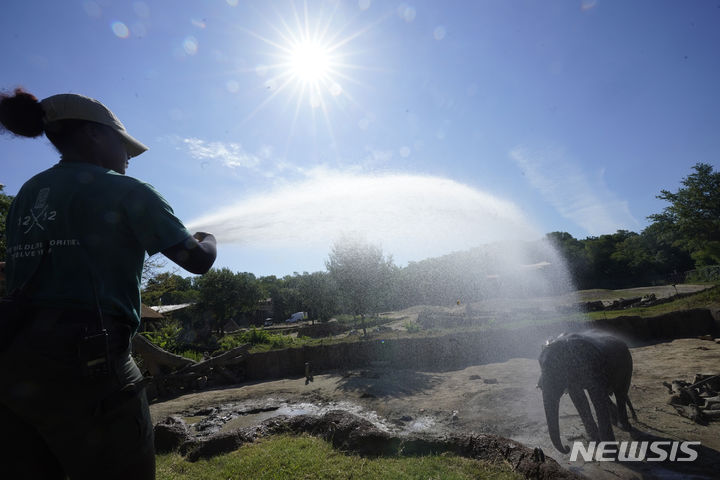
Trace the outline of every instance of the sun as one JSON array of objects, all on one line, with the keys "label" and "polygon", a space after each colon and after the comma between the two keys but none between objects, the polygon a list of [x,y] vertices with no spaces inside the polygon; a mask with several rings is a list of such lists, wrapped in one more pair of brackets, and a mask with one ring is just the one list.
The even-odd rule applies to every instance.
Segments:
[{"label": "sun", "polygon": [[327,45],[314,41],[305,40],[290,46],[288,58],[288,68],[291,75],[301,82],[307,84],[317,84],[329,78],[332,68],[332,58],[330,50]]},{"label": "sun", "polygon": [[301,121],[314,123],[323,119],[329,134],[333,136],[332,110],[363,109],[349,91],[353,88],[367,88],[361,77],[362,73],[373,69],[361,61],[367,53],[353,44],[380,21],[356,24],[340,21],[342,4],[337,3],[335,9],[329,14],[314,4],[303,3],[300,9],[293,8],[282,13],[276,11],[277,17],[274,21],[267,21],[268,31],[264,32],[241,28],[242,31],[260,41],[259,57],[267,59],[248,69],[256,73],[261,81],[258,85],[262,92],[261,101],[242,121],[247,122],[258,112],[272,102],[285,100],[285,105],[294,109],[288,134],[289,138],[293,136],[296,127]]}]

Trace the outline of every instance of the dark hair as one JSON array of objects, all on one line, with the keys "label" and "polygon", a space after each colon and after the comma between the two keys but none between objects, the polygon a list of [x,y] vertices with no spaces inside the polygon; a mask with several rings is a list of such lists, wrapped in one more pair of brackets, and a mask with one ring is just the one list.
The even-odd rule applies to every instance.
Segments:
[{"label": "dark hair", "polygon": [[45,129],[43,122],[43,110],[41,105],[36,97],[20,88],[16,88],[12,95],[7,93],[0,93],[0,124],[7,130],[19,136],[32,137],[36,137],[42,135]]},{"label": "dark hair", "polygon": [[60,120],[45,124],[43,120],[44,114],[40,101],[33,95],[20,88],[16,88],[12,95],[7,93],[0,93],[0,132],[6,130],[20,136],[31,137],[38,137],[44,133],[57,150],[63,153],[74,141],[74,135],[76,131],[89,122],[85,120],[71,119]]}]

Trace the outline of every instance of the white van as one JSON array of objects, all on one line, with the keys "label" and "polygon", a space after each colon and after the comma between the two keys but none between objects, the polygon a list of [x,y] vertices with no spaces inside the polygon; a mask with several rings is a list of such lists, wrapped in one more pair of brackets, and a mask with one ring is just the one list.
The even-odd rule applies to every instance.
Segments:
[{"label": "white van", "polygon": [[291,315],[285,322],[294,323],[307,318],[307,316],[306,312],[296,312]]}]

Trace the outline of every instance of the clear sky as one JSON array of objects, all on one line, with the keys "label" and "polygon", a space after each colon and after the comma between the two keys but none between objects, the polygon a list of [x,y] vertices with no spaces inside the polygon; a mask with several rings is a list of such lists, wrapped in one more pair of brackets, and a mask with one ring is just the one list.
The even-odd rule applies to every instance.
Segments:
[{"label": "clear sky", "polygon": [[[539,237],[550,231],[567,231],[578,239],[628,229],[639,233],[666,204],[655,198],[662,188],[675,190],[697,161],[720,166],[720,1],[533,0],[451,1],[310,0],[306,2],[222,0],[73,1],[4,0],[0,17],[0,89],[22,86],[40,98],[73,91],[103,101],[150,150],[130,162],[128,174],[156,186],[190,229],[214,232],[220,242],[217,266],[264,275],[323,270],[330,244],[345,235],[359,235],[381,245],[399,265],[492,241]],[[59,157],[46,139],[21,139],[0,136],[0,183],[13,195],[28,177],[56,163]]]}]

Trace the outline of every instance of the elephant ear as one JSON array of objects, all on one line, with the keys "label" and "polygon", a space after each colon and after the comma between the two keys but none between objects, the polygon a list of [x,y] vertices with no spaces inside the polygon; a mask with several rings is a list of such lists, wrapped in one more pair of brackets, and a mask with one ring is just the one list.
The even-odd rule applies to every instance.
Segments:
[{"label": "elephant ear", "polygon": [[564,374],[567,370],[568,355],[567,348],[567,342],[553,342],[546,347],[541,353],[539,360],[541,370],[541,374],[539,382],[540,388],[546,386],[554,389],[561,385],[565,388],[567,381],[566,375]]}]

